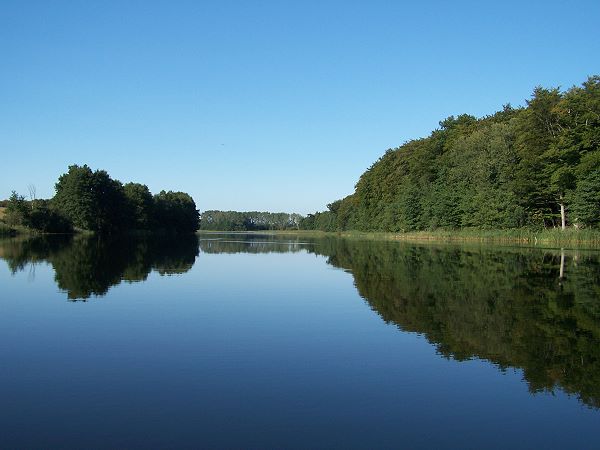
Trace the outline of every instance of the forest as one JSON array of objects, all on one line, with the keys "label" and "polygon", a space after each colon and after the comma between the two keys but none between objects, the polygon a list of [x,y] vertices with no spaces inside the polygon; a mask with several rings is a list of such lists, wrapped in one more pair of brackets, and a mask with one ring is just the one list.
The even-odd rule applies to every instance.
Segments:
[{"label": "forest", "polygon": [[446,118],[428,137],[407,142],[395,149],[390,149],[359,178],[353,194],[329,204],[327,211],[310,214],[301,221],[300,228],[308,230],[339,231],[346,230],[404,232],[425,230],[470,228],[483,229],[536,228],[598,228],[600,224],[600,76],[591,76],[581,85],[562,91],[558,88],[537,87],[524,107],[504,106],[502,110],[480,119],[466,114]]},{"label": "forest", "polygon": [[194,201],[191,196],[184,192],[163,191],[153,196],[146,185],[131,182],[125,184],[111,178],[105,170],[93,170],[86,165],[71,165],[65,174],[61,175],[55,185],[55,196],[50,200],[36,199],[32,192],[29,200],[13,191],[9,200],[2,203],[4,207],[2,220],[6,227],[23,227],[30,230],[47,233],[70,233],[76,230],[85,230],[103,234],[114,234],[132,231],[179,233],[194,233],[199,227],[199,215]]}]

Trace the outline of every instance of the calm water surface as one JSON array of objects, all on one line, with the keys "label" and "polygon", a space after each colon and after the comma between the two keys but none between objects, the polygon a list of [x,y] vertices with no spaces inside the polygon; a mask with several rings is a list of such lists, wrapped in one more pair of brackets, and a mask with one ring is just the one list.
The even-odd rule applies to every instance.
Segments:
[{"label": "calm water surface", "polygon": [[414,245],[403,243],[259,235],[210,235],[181,239],[102,240],[83,237],[0,241],[0,448],[193,448],[508,448],[600,448],[600,254],[591,251]]}]

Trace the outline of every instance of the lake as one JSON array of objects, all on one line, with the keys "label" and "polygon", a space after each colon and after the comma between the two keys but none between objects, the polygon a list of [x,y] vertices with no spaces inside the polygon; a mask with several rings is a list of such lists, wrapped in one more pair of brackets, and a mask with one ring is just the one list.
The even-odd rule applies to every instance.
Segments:
[{"label": "lake", "polygon": [[600,448],[600,253],[592,251],[473,245],[423,245],[390,241],[256,234],[210,234],[181,238],[103,239],[85,236],[0,240],[0,400],[0,448],[463,448]]}]

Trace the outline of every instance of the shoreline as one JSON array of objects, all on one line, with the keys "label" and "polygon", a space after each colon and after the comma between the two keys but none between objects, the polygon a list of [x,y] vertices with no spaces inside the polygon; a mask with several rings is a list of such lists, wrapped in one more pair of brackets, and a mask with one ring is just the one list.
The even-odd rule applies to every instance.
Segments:
[{"label": "shoreline", "polygon": [[551,246],[557,248],[573,246],[579,248],[585,247],[595,249],[600,248],[600,230],[536,230],[521,229],[505,230],[481,230],[464,229],[458,230],[423,231],[402,233],[384,232],[336,231],[302,230],[272,230],[236,231],[199,230],[197,234],[239,234],[313,236],[327,237],[332,236],[347,238],[415,242],[426,243],[469,243],[519,245],[533,247],[539,246],[546,247]]},{"label": "shoreline", "polygon": [[[582,230],[568,229],[564,231],[559,229],[539,230],[522,229],[500,230],[489,230],[461,229],[454,230],[419,231],[402,233],[398,232],[380,232],[300,230],[266,230],[244,231],[210,230],[199,230],[194,234],[243,234],[305,236],[324,237],[331,236],[354,239],[367,239],[426,243],[470,243],[519,245],[519,246],[564,248],[568,247],[600,249],[600,230]],[[71,233],[45,233],[22,227],[10,227],[0,222],[0,237],[7,238],[22,236],[71,235],[94,234],[88,231],[76,229]],[[163,235],[166,233],[132,231],[123,235]]]}]

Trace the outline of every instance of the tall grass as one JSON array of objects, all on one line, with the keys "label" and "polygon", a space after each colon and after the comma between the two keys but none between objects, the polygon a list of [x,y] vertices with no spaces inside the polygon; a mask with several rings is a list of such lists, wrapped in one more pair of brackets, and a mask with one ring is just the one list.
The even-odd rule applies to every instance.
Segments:
[{"label": "tall grass", "polygon": [[15,234],[15,230],[12,229],[12,228],[5,224],[1,222],[0,223],[0,236],[4,237],[8,236],[12,236]]},{"label": "tall grass", "polygon": [[[511,244],[531,246],[585,248],[600,248],[600,230],[582,230],[568,229],[564,231],[557,229],[539,230],[523,229],[501,230],[487,230],[464,229],[460,230],[444,230],[398,233],[381,233],[382,237],[393,240],[412,241],[481,243],[498,244]],[[377,233],[366,233],[364,237],[376,237]],[[349,233],[350,236],[356,233]]]},{"label": "tall grass", "polygon": [[600,230],[584,230],[568,229],[563,231],[559,229],[533,230],[529,229],[489,230],[462,229],[464,230],[420,232],[394,234],[394,239],[419,240],[471,241],[492,242],[503,242],[533,244],[576,244],[600,246]]},{"label": "tall grass", "polygon": [[469,229],[424,231],[400,233],[378,232],[362,232],[354,231],[332,232],[328,233],[319,231],[278,231],[277,234],[299,234],[308,236],[313,235],[317,236],[334,235],[350,238],[371,239],[385,239],[409,241],[454,242],[465,242],[498,243],[566,247],[600,247],[600,230],[580,229],[568,229],[564,231],[557,229],[536,230],[521,228],[523,229],[491,230]]}]

